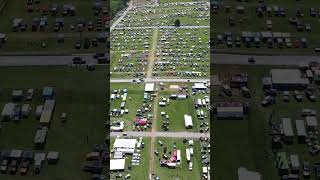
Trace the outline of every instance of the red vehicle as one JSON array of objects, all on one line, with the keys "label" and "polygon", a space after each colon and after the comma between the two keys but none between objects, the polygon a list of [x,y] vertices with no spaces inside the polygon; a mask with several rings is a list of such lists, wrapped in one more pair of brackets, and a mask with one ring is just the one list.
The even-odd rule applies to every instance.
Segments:
[{"label": "red vehicle", "polygon": [[296,48],[300,48],[300,42],[298,40],[294,40],[293,43],[293,47]]},{"label": "red vehicle", "polygon": [[33,12],[34,9],[32,5],[27,5],[27,11],[29,12]]},{"label": "red vehicle", "polygon": [[143,118],[136,118],[135,121],[135,123],[139,125],[139,126],[143,126],[147,124],[147,119]]}]

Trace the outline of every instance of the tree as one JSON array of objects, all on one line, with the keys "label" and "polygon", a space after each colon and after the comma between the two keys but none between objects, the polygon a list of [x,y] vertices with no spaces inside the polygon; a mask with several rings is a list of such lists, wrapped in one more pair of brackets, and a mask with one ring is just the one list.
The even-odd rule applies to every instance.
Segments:
[{"label": "tree", "polygon": [[175,22],[175,27],[180,27],[180,20],[178,18]]}]

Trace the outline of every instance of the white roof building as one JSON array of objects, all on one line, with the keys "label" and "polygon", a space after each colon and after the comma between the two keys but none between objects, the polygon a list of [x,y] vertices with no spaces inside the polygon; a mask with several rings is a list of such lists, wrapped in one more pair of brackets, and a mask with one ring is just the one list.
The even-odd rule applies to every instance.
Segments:
[{"label": "white roof building", "polygon": [[192,117],[188,115],[185,114],[184,116],[185,126],[187,128],[192,128],[193,126]]},{"label": "white roof building", "polygon": [[125,168],[125,159],[111,159],[110,162],[110,171],[124,170]]},{"label": "white roof building", "polygon": [[194,86],[191,88],[198,90],[203,90],[207,89],[206,85],[203,83],[194,83]]},{"label": "white roof building", "polygon": [[123,131],[124,127],[124,123],[122,120],[119,125],[115,126],[112,126],[110,127],[110,131],[115,132],[119,132]]},{"label": "white roof building", "polygon": [[156,83],[146,83],[145,86],[145,92],[154,92],[155,84]]},{"label": "white roof building", "polygon": [[120,138],[116,139],[113,145],[113,149],[116,151],[123,152],[121,153],[133,154],[135,150],[137,141],[136,139],[118,139]]}]

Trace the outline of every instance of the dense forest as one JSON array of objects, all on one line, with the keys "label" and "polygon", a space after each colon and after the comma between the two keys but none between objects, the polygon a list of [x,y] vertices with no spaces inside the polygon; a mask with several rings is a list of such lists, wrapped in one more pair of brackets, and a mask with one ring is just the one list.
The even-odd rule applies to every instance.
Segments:
[{"label": "dense forest", "polygon": [[126,2],[127,4],[128,0],[111,0],[111,9],[110,7],[111,11],[111,16],[114,17],[117,13],[119,11],[126,7]]}]

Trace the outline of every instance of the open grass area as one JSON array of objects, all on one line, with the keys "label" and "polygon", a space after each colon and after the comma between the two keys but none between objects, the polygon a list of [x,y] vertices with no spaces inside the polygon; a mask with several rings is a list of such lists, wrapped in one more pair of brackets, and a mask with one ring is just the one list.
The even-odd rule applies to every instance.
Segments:
[{"label": "open grass area", "polygon": [[[150,151],[150,146],[151,146],[150,142],[150,138],[143,138],[143,141],[145,144],[143,149],[141,149],[140,154],[141,154],[140,159],[140,164],[137,166],[132,166],[131,163],[132,156],[127,154],[126,161],[125,171],[120,173],[124,176],[123,177],[127,175],[125,174],[130,174],[131,176],[130,180],[131,179],[148,179],[149,175],[147,170],[145,169],[148,169],[150,161],[149,159]],[[117,172],[115,172],[111,174],[111,178],[113,178],[118,179],[114,177],[117,175]],[[110,142],[111,147],[114,142],[115,138],[111,138],[110,141]],[[128,168],[130,165],[132,168],[130,171]],[[136,139],[139,140],[139,138]]]},{"label": "open grass area", "polygon": [[[279,179],[278,172],[275,166],[275,160],[271,150],[271,146],[269,136],[269,126],[268,119],[272,113],[272,122],[279,122],[281,117],[289,117],[293,121],[297,119],[302,119],[301,112],[303,108],[312,108],[319,111],[320,103],[317,98],[317,102],[310,102],[304,95],[302,103],[298,103],[291,94],[289,103],[283,102],[281,93],[277,97],[275,105],[268,107],[262,107],[261,102],[264,97],[261,80],[263,76],[268,75],[270,69],[280,67],[253,66],[240,66],[234,65],[230,66],[222,65],[214,65],[215,73],[219,75],[221,80],[227,81],[231,74],[240,72],[249,74],[249,81],[248,86],[251,90],[252,95],[252,99],[244,99],[239,90],[233,90],[233,96],[228,98],[218,96],[218,87],[214,87],[213,98],[215,102],[228,101],[250,101],[250,107],[249,115],[243,120],[214,120],[212,123],[212,133],[215,140],[213,144],[215,150],[212,156],[214,178],[223,178],[232,180],[236,180],[237,172],[237,167],[244,166],[251,170],[260,172],[262,176],[271,179]],[[297,144],[297,137],[295,137],[294,145],[286,146],[280,151],[286,151],[288,156],[292,154],[298,154],[300,159],[300,163],[307,159],[312,164],[320,161],[319,156],[312,157],[309,153],[306,145]],[[316,87],[316,95],[319,96],[319,87]],[[283,66],[282,68],[291,68]]]},{"label": "open grass area", "polygon": [[[126,104],[125,109],[129,110],[128,114],[125,114],[121,117],[111,117],[111,121],[116,120],[123,120],[125,124],[125,131],[128,130],[132,130],[132,128],[134,124],[134,120],[136,116],[136,112],[138,109],[143,103],[143,98],[144,88],[143,84],[123,83],[112,83],[110,89],[110,94],[111,92],[112,94],[113,90],[127,89],[128,91],[128,97],[126,101]],[[120,99],[113,101],[111,99],[110,104],[110,110],[115,109],[120,109],[121,99]]]},{"label": "open grass area", "polygon": [[[159,103],[163,97],[168,99],[173,94],[185,94],[189,96],[185,99],[179,100],[174,100],[170,99],[169,104],[163,107],[157,104],[158,108],[157,123],[157,131],[163,131],[162,128],[163,120],[165,120],[165,116],[161,116],[161,112],[165,112],[165,114],[169,116],[169,131],[177,132],[186,131],[195,132],[199,132],[201,122],[208,122],[210,118],[209,117],[208,112],[205,107],[195,108],[195,101],[199,98],[203,99],[205,95],[209,96],[209,94],[203,94],[197,93],[193,96],[191,88],[192,84],[191,83],[187,84],[177,83],[166,83],[163,90],[159,90],[158,99]],[[185,126],[184,116],[185,114],[191,116],[193,124],[193,128],[187,130]],[[196,110],[203,110],[208,117],[201,120],[197,117]],[[188,91],[187,93],[184,89],[182,92],[178,89],[182,87],[187,85]],[[175,89],[177,85],[179,88]]]},{"label": "open grass area", "polygon": [[156,155],[155,157],[155,172],[156,176],[159,176],[159,178],[165,180],[169,180],[178,178],[182,180],[186,180],[191,178],[195,180],[200,180],[201,178],[202,166],[201,160],[200,145],[198,141],[195,141],[193,148],[194,150],[194,154],[191,160],[193,163],[193,168],[191,172],[189,169],[189,165],[186,158],[186,148],[190,148],[189,147],[188,143],[183,144],[183,139],[171,138],[156,138],[156,143],[159,139],[164,145],[161,147],[158,143],[155,144],[155,148],[159,153],[159,157],[163,155],[164,148],[163,147],[167,147],[167,153],[166,153],[170,159],[170,154],[168,154],[171,150],[172,154],[175,149],[173,148],[173,144],[176,143],[176,149],[182,150],[181,151],[181,164],[179,164],[177,168],[173,169],[171,169],[166,167],[162,167],[161,168],[159,159]]},{"label": "open grass area", "polygon": [[[277,48],[274,42],[274,49],[267,48],[267,44],[262,44],[260,48],[246,48],[243,42],[241,47],[235,47],[235,43],[232,48],[227,48],[226,43],[222,45],[215,45],[215,49],[222,49],[228,51],[235,51],[244,52],[249,51],[258,52],[269,51],[277,53],[295,52],[308,53],[312,53],[314,48],[320,46],[320,37],[318,33],[319,29],[319,16],[313,17],[309,16],[309,8],[316,8],[317,12],[320,2],[312,0],[304,1],[297,1],[293,2],[289,0],[277,0],[275,1],[267,0],[266,5],[272,8],[277,5],[280,8],[284,8],[286,13],[286,17],[275,17],[272,9],[272,17],[268,17],[265,11],[263,17],[258,17],[256,14],[256,8],[259,4],[258,1],[253,1],[238,3],[240,2],[229,0],[223,0],[220,4],[220,8],[217,14],[212,14],[211,23],[213,26],[212,31],[212,37],[216,38],[218,34],[222,34],[225,32],[229,32],[233,33],[233,36],[240,35],[242,31],[248,31],[255,32],[268,31],[266,21],[271,19],[272,23],[272,29],[269,31],[276,32],[286,32],[291,34],[291,41],[299,40],[303,37],[307,38],[308,44],[308,48],[287,48],[281,49]],[[311,32],[307,32],[305,29],[301,32],[297,32],[295,25],[290,25],[289,20],[290,17],[296,17],[296,11],[299,7],[304,16],[298,18],[302,25],[310,24],[311,28]],[[245,12],[242,14],[237,13],[236,7],[240,5],[245,7]],[[229,18],[234,17],[235,23],[234,27],[229,25]],[[230,6],[231,8],[229,13],[225,12],[225,6]],[[242,23],[238,22],[242,18]]]},{"label": "open grass area", "polygon": [[[106,115],[105,112],[105,82],[105,67],[97,68],[95,72],[90,72],[85,69],[76,69],[59,66],[55,67],[10,67],[0,68],[0,81],[2,92],[0,99],[0,107],[2,108],[4,104],[11,101],[11,93],[13,89],[22,89],[26,91],[29,88],[35,88],[35,97],[31,103],[32,109],[30,117],[22,120],[18,123],[10,122],[3,123],[0,133],[0,149],[20,149],[29,150],[34,148],[33,140],[38,126],[38,122],[35,118],[35,111],[36,105],[43,103],[42,94],[43,87],[48,86],[54,86],[56,93],[56,106],[44,151],[49,151],[51,150],[60,152],[60,160],[57,165],[48,165],[46,161],[39,175],[34,175],[32,167],[26,176],[14,175],[0,175],[1,179],[6,180],[60,180],[71,179],[86,180],[90,179],[89,175],[81,171],[86,153],[91,150],[93,144],[102,143],[105,136],[104,124]],[[61,123],[60,116],[62,112],[68,113],[68,118],[66,123]]]},{"label": "open grass area", "polygon": [[[34,10],[33,12],[27,12],[27,1],[22,2],[18,0],[10,0],[7,4],[0,16],[1,25],[0,28],[0,33],[7,33],[8,41],[0,48],[0,52],[14,52],[18,50],[21,52],[36,52],[41,50],[42,52],[53,53],[59,50],[63,53],[90,52],[100,51],[105,49],[107,44],[102,43],[97,47],[91,47],[88,49],[84,49],[76,50],[74,47],[76,41],[81,39],[82,40],[87,37],[91,39],[96,38],[96,35],[100,32],[96,32],[96,24],[97,20],[102,18],[102,12],[97,16],[94,15],[93,2],[89,0],[84,1],[80,0],[71,1],[65,0],[57,0],[53,1],[49,0],[44,0],[39,4],[33,4]],[[31,29],[34,18],[40,18],[44,16],[47,16],[47,29],[43,32],[32,32]],[[23,22],[27,24],[27,30],[24,32],[12,32],[13,22],[14,18],[22,18]],[[89,32],[86,25],[81,35],[76,29],[79,19],[83,19],[85,22],[92,21],[94,26],[94,30]],[[75,6],[76,10],[75,16],[61,16],[63,4],[71,4]],[[63,18],[64,22],[64,26],[57,33],[53,30],[55,25],[56,18]],[[58,6],[60,10],[56,16],[52,16],[50,11],[52,6],[55,2]],[[61,33],[65,34],[65,44],[57,44],[58,36]],[[36,10],[40,8],[48,8],[49,11],[47,15],[43,15],[40,11]],[[45,43],[47,44],[47,48],[42,48],[40,44]],[[106,1],[101,1],[103,2],[102,6],[106,7],[107,5]],[[70,25],[75,25],[75,30],[71,30]],[[103,25],[102,31],[107,31]]]},{"label": "open grass area", "polygon": [[193,1],[187,0],[159,0],[160,3],[168,3],[183,2],[209,2],[206,0],[191,0]]}]

